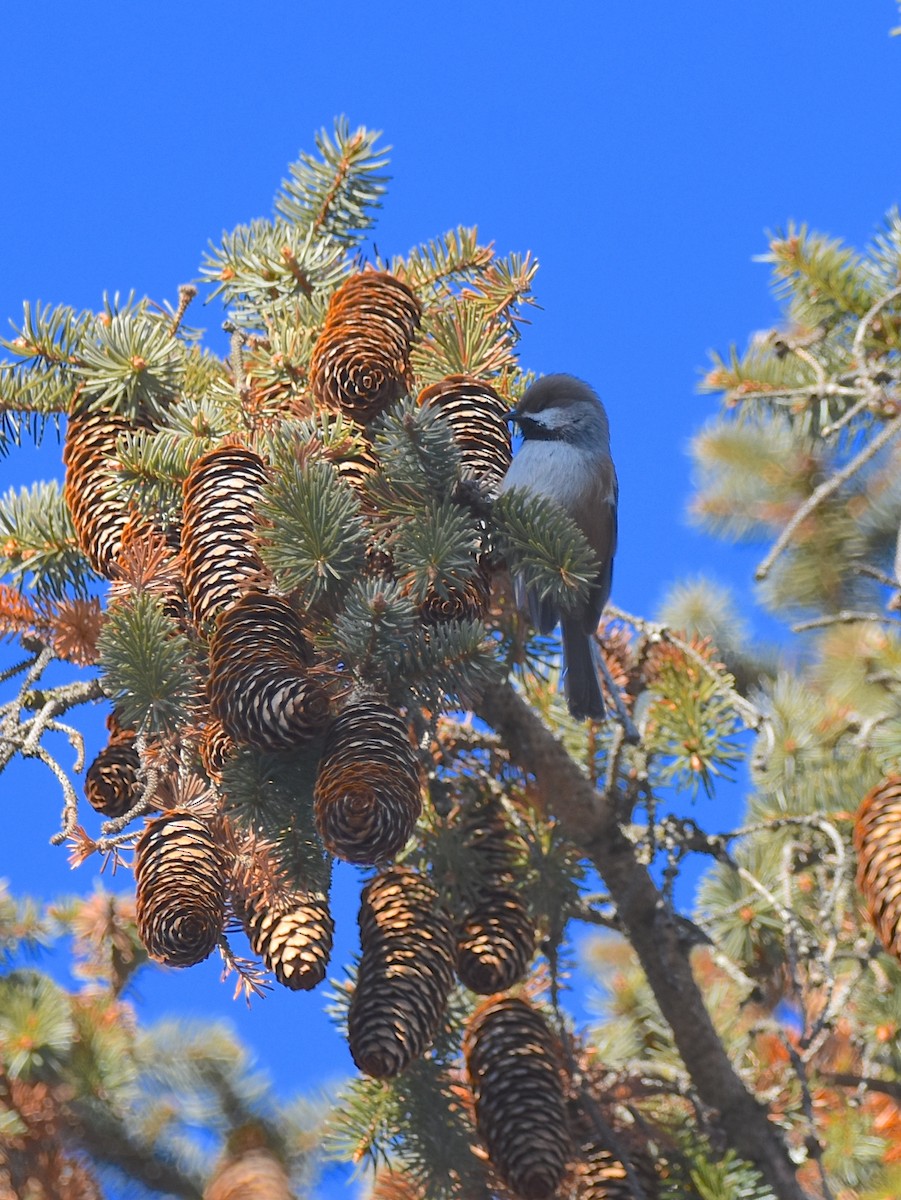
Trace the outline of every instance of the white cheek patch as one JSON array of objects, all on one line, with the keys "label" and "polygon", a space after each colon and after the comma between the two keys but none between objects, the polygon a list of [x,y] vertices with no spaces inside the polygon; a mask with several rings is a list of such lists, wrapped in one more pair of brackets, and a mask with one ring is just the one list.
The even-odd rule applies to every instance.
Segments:
[{"label": "white cheek patch", "polygon": [[528,414],[529,419],[549,430],[555,430],[560,428],[565,425],[570,423],[567,419],[566,410],[559,407],[555,407],[545,409],[539,412]]}]

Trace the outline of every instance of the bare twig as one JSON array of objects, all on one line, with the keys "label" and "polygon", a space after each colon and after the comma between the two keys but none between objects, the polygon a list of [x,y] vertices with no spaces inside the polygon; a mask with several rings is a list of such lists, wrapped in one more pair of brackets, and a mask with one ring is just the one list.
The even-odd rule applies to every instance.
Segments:
[{"label": "bare twig", "polygon": [[847,624],[873,622],[878,623],[901,623],[901,617],[893,617],[877,612],[865,612],[848,610],[803,621],[790,626],[793,633],[799,633],[818,628],[823,628],[839,624]]}]

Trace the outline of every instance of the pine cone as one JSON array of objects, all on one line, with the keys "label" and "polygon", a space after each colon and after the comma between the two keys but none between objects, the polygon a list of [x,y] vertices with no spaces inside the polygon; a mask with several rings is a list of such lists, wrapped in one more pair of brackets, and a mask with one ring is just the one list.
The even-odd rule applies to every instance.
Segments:
[{"label": "pine cone", "polygon": [[358,977],[348,1013],[348,1037],[352,1057],[361,1071],[377,1079],[395,1076],[427,1049],[439,1028],[453,982],[453,935],[448,917],[441,908],[440,897],[426,878],[407,868],[394,867],[375,877],[363,890],[359,918],[361,953]]},{"label": "pine cone", "polygon": [[480,567],[478,571],[462,590],[447,588],[440,590],[430,588],[420,607],[420,614],[424,623],[434,625],[453,620],[482,618],[487,612],[490,598],[490,582],[484,569]]},{"label": "pine cone", "polygon": [[122,816],[135,805],[139,792],[138,773],[140,766],[140,759],[134,743],[134,730],[128,730],[114,734],[89,767],[86,773],[84,786],[86,798],[93,809],[108,819],[115,819]]},{"label": "pine cone", "polygon": [[517,894],[509,889],[498,888],[488,892],[482,902],[461,924],[457,933],[456,966],[458,978],[471,991],[485,995],[507,990],[524,976],[535,949],[534,927],[525,904]]},{"label": "pine cone", "polygon": [[449,424],[460,453],[463,474],[477,480],[492,489],[497,487],[510,465],[512,457],[510,432],[506,419],[508,407],[497,393],[488,385],[466,375],[452,375],[422,390],[418,399],[420,406],[434,407]]},{"label": "pine cone", "polygon": [[215,782],[221,782],[223,769],[227,761],[234,755],[236,748],[234,741],[227,733],[221,721],[213,719],[207,722],[203,729],[199,745],[199,753],[201,762],[208,777]]},{"label": "pine cone", "polygon": [[421,790],[417,760],[402,719],[391,708],[379,703],[363,701],[347,705],[328,730],[314,788],[315,818],[320,836],[328,851],[347,861],[364,864],[382,864],[396,856],[412,835],[421,810]]},{"label": "pine cone", "polygon": [[329,702],[325,688],[311,675],[312,648],[292,607],[275,596],[248,593],[219,617],[210,642],[210,702],[213,715],[236,743],[247,743],[263,750],[287,749],[315,735],[328,720]]},{"label": "pine cone", "polygon": [[[572,1200],[635,1200],[625,1165],[614,1153],[597,1145],[587,1145],[581,1152],[579,1162],[574,1165],[573,1172]],[[646,1150],[638,1151],[630,1145],[628,1152],[631,1165],[638,1179],[647,1200],[657,1200],[659,1193],[659,1181],[652,1161]]]},{"label": "pine cone", "polygon": [[564,1176],[569,1152],[563,1093],[553,1037],[542,1016],[523,999],[495,995],[474,1013],[465,1033],[463,1048],[470,1083],[474,1094],[477,1127],[486,1144],[489,1157],[503,1179],[524,1200],[545,1200],[553,1195]]},{"label": "pine cone", "polygon": [[184,483],[184,512],[181,539],[185,590],[194,620],[202,628],[220,612],[231,605],[248,591],[264,591],[265,569],[253,545],[257,507],[262,497],[266,474],[263,462],[253,451],[239,446],[223,446],[208,452],[194,463]]},{"label": "pine cone", "polygon": [[172,966],[189,966],[206,959],[215,947],[224,925],[226,876],[224,855],[206,822],[191,814],[177,811],[168,811],[149,821],[135,848],[136,916],[139,935],[150,956]]},{"label": "pine cone", "polygon": [[258,845],[249,849],[247,866],[238,872],[233,897],[252,948],[282,985],[293,990],[312,990],[324,979],[332,947],[334,926],[327,895],[322,891],[291,886],[277,869],[266,847]]},{"label": "pine cone", "polygon": [[487,796],[480,799],[470,805],[459,818],[463,841],[474,861],[478,861],[479,876],[487,890],[510,886],[515,878],[517,861],[523,853],[522,839],[510,823],[503,804],[497,797]]},{"label": "pine cone", "polygon": [[410,346],[420,318],[421,309],[418,301],[407,286],[386,273],[367,271],[346,281],[331,297],[324,328],[313,350],[310,365],[311,389],[318,404],[322,407],[341,410],[353,419],[368,423],[407,391]]},{"label": "pine cone", "polygon": [[858,856],[857,885],[865,901],[869,916],[886,951],[901,960],[901,776],[888,776],[868,792],[859,808],[854,827],[854,844]]},{"label": "pine cone", "polygon": [[114,458],[119,437],[133,429],[132,425],[121,416],[103,412],[80,411],[72,413],[68,419],[63,450],[65,469],[64,498],[70,511],[78,542],[95,572],[109,579],[121,551],[124,532],[133,515],[121,501],[109,495],[110,486],[115,477]]}]

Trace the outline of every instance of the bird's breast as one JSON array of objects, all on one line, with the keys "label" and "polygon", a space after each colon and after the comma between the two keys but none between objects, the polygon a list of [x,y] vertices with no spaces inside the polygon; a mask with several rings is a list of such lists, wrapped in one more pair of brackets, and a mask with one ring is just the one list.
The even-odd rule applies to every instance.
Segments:
[{"label": "bird's breast", "polygon": [[595,467],[590,456],[563,441],[537,441],[524,443],[515,456],[502,484],[502,491],[515,486],[546,495],[569,510],[578,507],[593,479]]}]

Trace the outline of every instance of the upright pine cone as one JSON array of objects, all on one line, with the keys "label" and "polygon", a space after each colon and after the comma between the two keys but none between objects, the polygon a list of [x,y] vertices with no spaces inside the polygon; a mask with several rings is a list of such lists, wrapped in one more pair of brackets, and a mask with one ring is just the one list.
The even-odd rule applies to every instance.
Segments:
[{"label": "upright pine cone", "polygon": [[133,515],[121,501],[109,495],[110,486],[115,477],[113,461],[119,437],[134,427],[121,416],[107,412],[75,411],[68,419],[63,450],[65,469],[64,498],[70,511],[79,545],[87,557],[93,570],[109,579],[122,547],[123,534]]},{"label": "upright pine cone", "polygon": [[524,999],[497,995],[484,1003],[473,1015],[464,1035],[463,1047],[469,1081],[474,1095],[477,1127],[486,1144],[490,1160],[511,1189],[525,1200],[545,1200],[553,1195],[564,1176],[569,1152],[563,1092],[553,1037],[542,1016]]},{"label": "upright pine cone", "polygon": [[185,590],[194,620],[201,628],[247,591],[263,591],[264,567],[253,545],[257,507],[262,497],[266,474],[263,462],[253,451],[239,446],[223,446],[208,452],[194,463],[183,485],[184,503],[181,539]]},{"label": "upright pine cone", "polygon": [[329,704],[327,692],[311,672],[312,648],[293,609],[283,600],[272,595],[248,593],[219,617],[210,641],[210,702],[213,716],[219,720],[227,735],[239,743],[247,743],[265,751],[289,748],[315,735],[328,720]]},{"label": "upright pine cone", "polygon": [[510,465],[512,456],[510,432],[506,419],[508,407],[497,393],[487,384],[465,375],[451,375],[424,389],[417,400],[420,405],[435,408],[448,423],[461,454],[463,473],[493,489],[499,484]]},{"label": "upright pine cone", "polygon": [[479,883],[477,904],[461,921],[457,931],[456,969],[459,980],[472,991],[486,995],[507,990],[524,976],[535,950],[535,930],[525,902],[512,886],[518,838],[508,821],[502,804],[494,797],[473,805],[463,820],[463,836]]},{"label": "upright pine cone", "polygon": [[213,950],[222,931],[225,918],[226,868],[225,857],[206,822],[189,813],[170,809],[149,821],[135,847],[136,913],[138,933],[150,956],[172,966],[186,967],[204,960]]},{"label": "upright pine cone", "polygon": [[382,864],[394,858],[411,837],[421,810],[421,789],[417,760],[404,723],[398,714],[382,703],[361,701],[347,705],[328,730],[314,788],[315,818],[320,836],[328,851],[347,861],[364,864]]},{"label": "upright pine cone", "polygon": [[854,828],[854,842],[858,857],[857,883],[865,902],[869,916],[885,949],[901,960],[901,776],[889,776],[871,789],[864,798],[857,815]]},{"label": "upright pine cone", "polygon": [[139,788],[138,779],[140,760],[134,741],[134,730],[117,731],[113,732],[107,745],[97,756],[88,768],[85,778],[85,796],[93,809],[108,819],[115,819],[122,816],[132,808],[137,800]]},{"label": "upright pine cone", "polygon": [[313,350],[310,363],[311,388],[317,403],[326,408],[339,409],[352,418],[367,423],[376,417],[392,402],[405,394],[408,384],[410,346],[421,316],[421,306],[411,290],[388,273],[367,271],[348,279],[331,297],[324,328]]},{"label": "upright pine cone", "polygon": [[359,1069],[375,1078],[393,1077],[426,1051],[438,1030],[453,983],[453,933],[437,892],[426,878],[407,868],[393,867],[373,879],[363,891],[359,916],[361,955],[357,982],[348,1013],[348,1032],[351,1054]]},{"label": "upright pine cone", "polygon": [[290,886],[277,869],[266,847],[258,845],[246,848],[246,862],[238,866],[235,879],[234,900],[252,948],[282,985],[293,990],[312,990],[324,979],[332,947],[334,926],[327,896],[322,890]]}]

